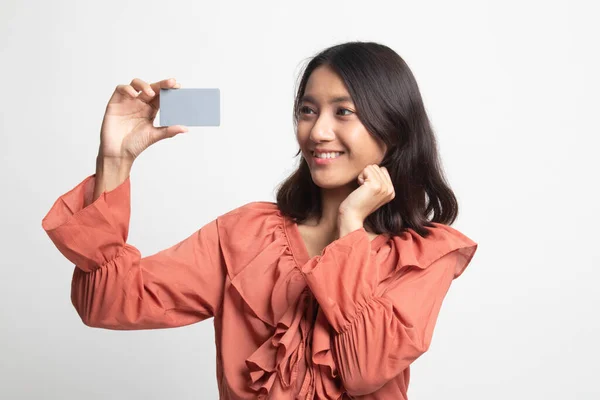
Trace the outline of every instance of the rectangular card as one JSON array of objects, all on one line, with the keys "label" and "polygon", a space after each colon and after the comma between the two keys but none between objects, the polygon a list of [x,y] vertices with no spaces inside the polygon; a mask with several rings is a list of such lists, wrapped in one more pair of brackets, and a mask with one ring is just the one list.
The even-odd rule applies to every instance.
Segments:
[{"label": "rectangular card", "polygon": [[220,126],[220,89],[216,88],[193,88],[161,89],[159,102],[160,126],[184,125],[185,126]]}]

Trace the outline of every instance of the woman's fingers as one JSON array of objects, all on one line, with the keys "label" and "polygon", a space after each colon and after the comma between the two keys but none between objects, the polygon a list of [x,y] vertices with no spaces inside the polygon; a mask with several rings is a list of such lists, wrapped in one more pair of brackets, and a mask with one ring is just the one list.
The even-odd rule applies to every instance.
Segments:
[{"label": "woman's fingers", "polygon": [[[150,84],[138,78],[134,78],[129,85],[136,94],[132,97],[137,97],[141,100],[149,104],[158,110],[158,100],[160,89],[179,88],[182,86],[173,78],[163,80]],[[132,92],[127,89],[128,94]]]},{"label": "woman's fingers", "polygon": [[135,98],[139,95],[138,94],[134,88],[130,85],[126,85],[120,84],[116,86],[116,91],[121,94],[128,97]]},{"label": "woman's fingers", "polygon": [[158,110],[160,105],[159,100],[160,89],[180,88],[182,86],[173,78],[169,78],[171,79],[167,79],[151,84],[152,88],[156,91],[157,95],[152,98],[149,104],[156,110]]},{"label": "woman's fingers", "polygon": [[138,96],[139,99],[145,102],[147,102],[155,96],[156,92],[151,86],[151,85],[144,81],[138,78],[134,78],[129,85],[138,92],[142,92]]},{"label": "woman's fingers", "polygon": [[[129,85],[117,85],[116,89],[118,92],[131,98],[138,98],[146,103],[155,102],[158,98],[161,88],[165,89],[172,88],[178,89],[182,86],[173,78],[167,79],[150,84],[138,78],[134,78]],[[152,105],[158,106],[158,103]]]},{"label": "woman's fingers", "polygon": [[173,88],[179,85],[174,78],[171,78],[156,82],[150,85],[150,86],[157,94],[160,93],[160,89],[162,88],[164,89]]}]

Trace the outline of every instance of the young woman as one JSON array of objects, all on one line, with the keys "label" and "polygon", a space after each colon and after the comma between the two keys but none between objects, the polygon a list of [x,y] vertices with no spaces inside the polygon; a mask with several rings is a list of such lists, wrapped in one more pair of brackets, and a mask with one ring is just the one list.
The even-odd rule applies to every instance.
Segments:
[{"label": "young woman", "polygon": [[305,68],[294,105],[294,123],[301,156],[298,169],[279,187],[276,202],[251,202],[220,216],[175,245],[145,258],[127,241],[130,213],[130,170],[135,159],[151,144],[187,131],[183,126],[153,127],[153,122],[159,107],[159,88],[180,88],[173,78],[149,84],[139,79],[117,87],[107,106],[102,128],[96,172],[58,198],[41,224],[61,253],[75,265],[72,284],[72,302],[86,326],[122,330],[180,327],[214,317],[217,352],[217,374],[220,399],[340,399],[358,397],[366,399],[406,399],[411,363],[429,348],[439,310],[453,279],[461,275],[477,250],[477,243],[450,226],[458,214],[457,200],[443,178],[434,136],[414,76],[402,58],[385,45],[369,42],[350,42],[330,47],[314,57]]}]

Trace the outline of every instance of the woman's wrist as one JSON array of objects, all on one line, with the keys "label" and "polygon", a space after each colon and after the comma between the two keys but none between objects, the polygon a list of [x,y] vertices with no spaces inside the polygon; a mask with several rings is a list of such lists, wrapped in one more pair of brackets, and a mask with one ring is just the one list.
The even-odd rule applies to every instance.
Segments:
[{"label": "woman's wrist", "polygon": [[133,162],[132,160],[114,157],[106,157],[100,154],[98,154],[96,162],[96,172],[94,193],[92,201],[94,201],[104,192],[113,190],[125,181],[129,177]]}]

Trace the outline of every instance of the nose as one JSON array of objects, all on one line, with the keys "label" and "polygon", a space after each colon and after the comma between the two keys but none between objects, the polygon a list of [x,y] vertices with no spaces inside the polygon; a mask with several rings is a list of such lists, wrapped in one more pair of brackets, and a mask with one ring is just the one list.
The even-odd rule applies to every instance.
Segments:
[{"label": "nose", "polygon": [[325,117],[321,116],[314,124],[310,131],[310,140],[316,143],[334,140],[335,136],[332,125],[326,121]]}]

